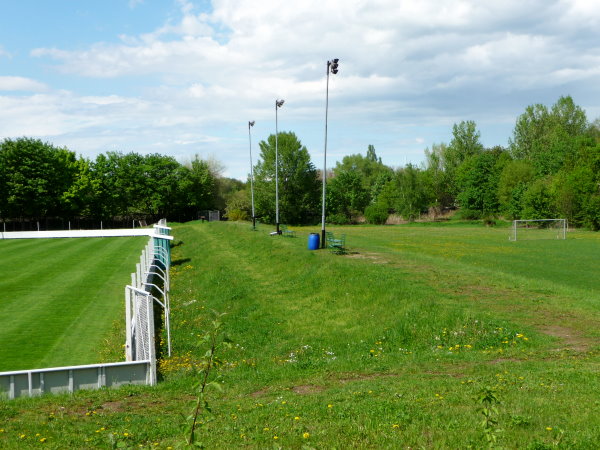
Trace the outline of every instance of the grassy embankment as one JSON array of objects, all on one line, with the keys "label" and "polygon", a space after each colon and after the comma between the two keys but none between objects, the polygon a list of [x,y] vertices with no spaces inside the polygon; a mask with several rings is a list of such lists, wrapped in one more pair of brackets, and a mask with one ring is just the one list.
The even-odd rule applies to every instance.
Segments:
[{"label": "grassy embankment", "polygon": [[[395,447],[484,447],[491,438],[504,447],[550,448],[559,445],[574,448],[593,448],[600,440],[600,331],[600,314],[598,294],[600,235],[586,232],[571,233],[568,240],[508,242],[508,230],[470,226],[331,227],[334,232],[346,232],[350,254],[343,256],[306,249],[308,228],[298,229],[299,238],[270,237],[266,226],[253,233],[247,224],[224,223],[194,224],[175,226],[172,277],[172,332],[175,356],[160,363],[165,381],[155,388],[132,388],[0,403],[0,448],[41,442],[59,447],[120,446],[174,447],[184,442],[183,426],[194,402],[193,368],[205,352],[198,345],[199,338],[210,326],[210,309],[225,313],[225,329],[236,345],[222,354],[224,392],[208,392],[214,416],[204,416],[200,429],[203,443],[209,448],[268,447],[300,448]],[[481,396],[494,403],[484,427]]]}]

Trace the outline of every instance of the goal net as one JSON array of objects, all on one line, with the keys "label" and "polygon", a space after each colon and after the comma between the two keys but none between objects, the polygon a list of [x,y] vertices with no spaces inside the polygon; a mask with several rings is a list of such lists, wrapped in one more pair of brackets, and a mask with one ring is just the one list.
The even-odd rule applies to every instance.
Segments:
[{"label": "goal net", "polygon": [[523,240],[546,239],[566,239],[566,233],[568,224],[566,219],[538,219],[534,220],[514,220],[510,235],[508,239],[512,241]]}]

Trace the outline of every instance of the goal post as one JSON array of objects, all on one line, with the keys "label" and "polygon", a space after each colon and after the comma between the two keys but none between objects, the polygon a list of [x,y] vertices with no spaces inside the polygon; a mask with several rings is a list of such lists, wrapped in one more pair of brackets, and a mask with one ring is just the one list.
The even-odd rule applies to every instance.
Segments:
[{"label": "goal post", "polygon": [[566,239],[566,235],[568,224],[567,219],[523,219],[521,220],[514,220],[512,225],[511,232],[509,236],[510,241],[537,239]]}]

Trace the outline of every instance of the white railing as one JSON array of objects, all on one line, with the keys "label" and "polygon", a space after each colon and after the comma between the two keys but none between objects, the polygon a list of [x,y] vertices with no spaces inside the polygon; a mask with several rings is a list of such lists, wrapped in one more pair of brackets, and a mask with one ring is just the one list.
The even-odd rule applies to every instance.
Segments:
[{"label": "white railing", "polygon": [[[99,237],[120,237],[143,236],[154,236],[159,234],[163,227],[156,225],[152,228],[112,229],[90,230],[67,230],[45,231],[31,231],[9,232],[0,232],[0,239],[33,239],[40,238],[44,239],[51,238],[73,238],[78,237],[82,238]],[[170,230],[167,226],[166,228]]]}]

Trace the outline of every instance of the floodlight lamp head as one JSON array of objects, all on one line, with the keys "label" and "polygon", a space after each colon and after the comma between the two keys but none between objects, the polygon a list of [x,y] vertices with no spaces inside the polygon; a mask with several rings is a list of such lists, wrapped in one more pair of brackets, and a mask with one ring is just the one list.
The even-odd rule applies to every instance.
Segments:
[{"label": "floodlight lamp head", "polygon": [[253,127],[255,125],[255,121],[249,121],[249,127]]},{"label": "floodlight lamp head", "polygon": [[276,107],[280,107],[283,106],[284,102],[284,100],[282,99],[280,100],[276,100]]},{"label": "floodlight lamp head", "polygon": [[335,58],[337,59],[333,59],[330,63],[328,62],[330,66],[331,73],[336,74],[338,73],[338,65],[339,59]]}]

